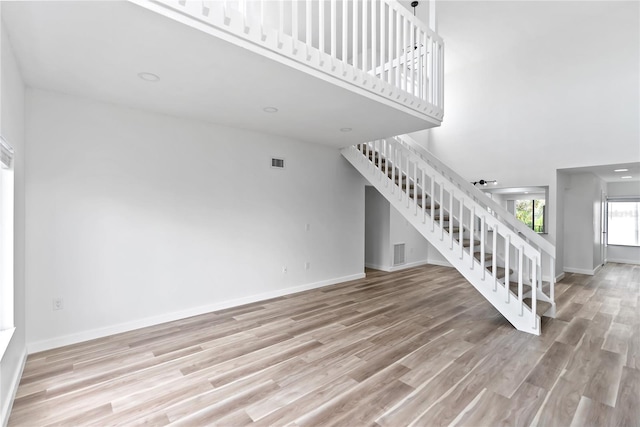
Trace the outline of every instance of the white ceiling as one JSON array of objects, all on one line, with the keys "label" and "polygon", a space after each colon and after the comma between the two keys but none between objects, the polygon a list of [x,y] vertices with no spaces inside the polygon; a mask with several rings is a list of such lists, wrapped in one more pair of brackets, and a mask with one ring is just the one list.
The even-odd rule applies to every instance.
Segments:
[{"label": "white ceiling", "polygon": [[[633,181],[635,182],[640,181],[640,162],[633,162],[631,163],[609,165],[603,165],[587,167],[561,169],[558,171],[569,174],[588,173],[593,173],[605,182],[620,182]],[[619,172],[615,172],[616,169],[628,169],[627,171]],[[621,179],[625,176],[631,176],[631,179]]]},{"label": "white ceiling", "polygon": [[[2,2],[2,16],[27,85],[141,109],[281,135],[304,141],[340,147],[385,136],[395,135],[429,127],[423,120],[258,55],[128,2],[118,1],[37,1],[33,2]],[[150,72],[160,76],[160,82],[150,83],[137,78],[139,72]],[[264,113],[264,107],[276,107],[279,111],[274,114]],[[353,128],[351,132],[341,132],[340,128]]]}]

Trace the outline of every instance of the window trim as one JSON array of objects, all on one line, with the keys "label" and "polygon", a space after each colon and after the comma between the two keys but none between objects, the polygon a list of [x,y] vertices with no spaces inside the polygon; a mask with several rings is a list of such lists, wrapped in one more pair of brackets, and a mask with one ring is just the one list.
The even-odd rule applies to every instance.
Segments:
[{"label": "window trim", "polygon": [[0,234],[7,233],[8,242],[0,241],[0,305],[0,341],[0,359],[4,356],[15,331],[14,266],[14,215],[15,187],[13,163],[14,153],[13,147],[0,134]]},{"label": "window trim", "polygon": [[605,201],[606,205],[605,226],[605,230],[606,240],[605,242],[606,246],[624,247],[633,248],[640,248],[640,238],[638,245],[627,245],[623,244],[609,243],[609,203],[640,203],[640,196],[614,196],[612,197],[607,197]]}]

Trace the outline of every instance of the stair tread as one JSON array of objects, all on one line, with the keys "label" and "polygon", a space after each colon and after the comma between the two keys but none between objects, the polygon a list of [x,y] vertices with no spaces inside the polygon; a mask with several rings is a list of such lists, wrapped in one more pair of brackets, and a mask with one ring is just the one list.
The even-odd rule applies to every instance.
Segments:
[{"label": "stair tread", "polygon": [[[545,312],[549,310],[552,306],[552,304],[545,301],[537,300],[536,313],[537,315],[542,317]],[[527,306],[531,307],[532,303],[532,302],[531,298],[527,298],[523,299],[523,301]]]},{"label": "stair tread", "polygon": [[[510,289],[513,293],[517,295],[518,293],[518,283],[516,282],[511,281],[509,284]],[[529,292],[531,289],[531,285],[523,283],[523,293]]]},{"label": "stair tread", "polygon": [[[471,239],[465,238],[463,238],[463,246],[466,247],[470,247],[471,243]],[[474,246],[477,246],[481,244],[480,240],[474,239]],[[456,241],[460,241],[456,238],[455,239]],[[454,230],[454,234],[458,234],[455,232]],[[459,233],[459,228],[458,231]],[[454,228],[455,230],[455,227]]]},{"label": "stair tread", "polygon": [[[426,202],[426,207],[427,209],[431,209],[431,204],[429,199],[427,199]],[[435,209],[439,209],[440,207],[440,205],[439,204],[434,202],[433,208]],[[421,199],[420,201],[419,199],[418,204],[421,208],[422,206]],[[413,200],[413,197],[412,198]]]},{"label": "stair tread", "polygon": [[[504,267],[497,267],[496,270],[496,277],[499,279],[501,279],[505,277],[505,275],[506,271]],[[489,272],[489,273],[493,274],[493,266],[487,266],[486,268]],[[509,275],[510,275],[514,272],[513,271],[511,268],[509,271]]]},{"label": "stair tread", "polygon": [[[486,253],[484,254],[485,262],[488,261],[492,260],[492,254],[490,253]],[[479,251],[474,251],[474,255],[477,260],[480,261],[481,257],[481,252]]]}]

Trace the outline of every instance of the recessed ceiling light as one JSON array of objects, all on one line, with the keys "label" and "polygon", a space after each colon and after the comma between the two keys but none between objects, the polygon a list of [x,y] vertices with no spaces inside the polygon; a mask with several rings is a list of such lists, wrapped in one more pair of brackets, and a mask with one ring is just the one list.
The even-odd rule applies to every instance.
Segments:
[{"label": "recessed ceiling light", "polygon": [[621,179],[630,179],[633,177],[631,176],[622,176]]},{"label": "recessed ceiling light", "polygon": [[148,82],[156,82],[160,80],[160,78],[158,75],[148,72],[141,72],[137,74],[139,78]]},{"label": "recessed ceiling light", "polygon": [[274,107],[267,107],[263,108],[263,111],[269,113],[277,113],[279,111],[278,108]]},{"label": "recessed ceiling light", "polygon": [[343,132],[351,132],[352,130],[352,128],[346,127],[342,128],[340,128],[340,131]]},{"label": "recessed ceiling light", "polygon": [[625,168],[626,169],[617,169],[613,171],[615,172],[626,172],[629,170]]}]

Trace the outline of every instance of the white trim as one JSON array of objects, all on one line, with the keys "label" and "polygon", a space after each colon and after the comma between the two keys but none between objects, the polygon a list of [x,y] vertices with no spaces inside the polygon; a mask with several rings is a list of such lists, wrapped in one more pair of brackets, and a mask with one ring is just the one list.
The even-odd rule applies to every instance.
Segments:
[{"label": "white trim", "polygon": [[358,279],[365,278],[365,273],[360,273],[312,283],[259,294],[194,308],[119,324],[39,341],[27,343],[27,350],[29,354],[104,337],[120,333],[195,316],[234,307],[313,289]]},{"label": "white trim", "polygon": [[593,276],[598,271],[599,267],[592,270],[574,268],[568,267],[564,267],[564,272],[567,273],[571,273],[589,275]]},{"label": "white trim", "polygon": [[640,196],[638,195],[631,195],[627,196],[616,196],[606,197],[606,201],[609,202],[634,202],[632,201],[640,202]]},{"label": "white trim", "polygon": [[24,348],[20,358],[21,360],[19,369],[16,370],[7,390],[8,391],[5,395],[6,400],[0,403],[2,405],[0,414],[2,414],[2,419],[0,420],[0,424],[4,427],[8,425],[9,418],[13,405],[13,404],[24,369],[27,359],[27,352]]},{"label": "white trim", "polygon": [[558,274],[555,279],[555,281],[556,283],[564,279],[565,275],[565,273],[563,272],[559,274]]},{"label": "white trim", "polygon": [[376,270],[387,272],[395,272],[424,265],[430,264],[429,260],[422,260],[414,262],[410,263],[407,263],[395,266],[383,266],[375,264],[365,263],[365,267]]},{"label": "white trim", "polygon": [[375,264],[365,263],[365,267],[371,269],[387,272],[391,272],[390,267],[388,266],[383,266]]},{"label": "white trim", "polygon": [[601,264],[595,268],[594,271],[594,275],[602,268],[604,264]]},{"label": "white trim", "polygon": [[609,262],[616,263],[629,264],[640,265],[640,260],[638,259],[632,260],[634,259],[607,259],[607,263],[611,263]]},{"label": "white trim", "polygon": [[411,263],[407,263],[395,266],[389,267],[391,268],[387,271],[394,272],[399,271],[424,265],[425,265],[429,264],[427,260],[423,260],[414,262]]},{"label": "white trim", "polygon": [[445,267],[454,267],[450,263],[445,260],[429,259],[427,261],[428,264],[440,266]]}]

